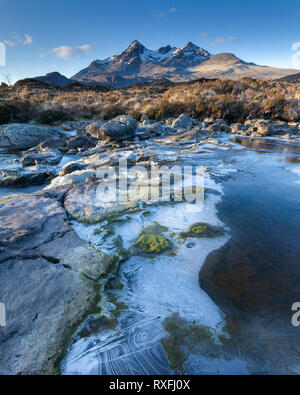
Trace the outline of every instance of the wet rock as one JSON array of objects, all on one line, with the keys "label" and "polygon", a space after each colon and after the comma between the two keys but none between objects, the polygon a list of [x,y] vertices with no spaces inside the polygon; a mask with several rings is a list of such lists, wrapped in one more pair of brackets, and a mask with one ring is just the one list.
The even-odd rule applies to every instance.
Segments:
[{"label": "wet rock", "polygon": [[54,198],[34,194],[30,196],[22,195],[0,201],[0,245],[3,251],[0,257],[0,300],[7,306],[7,327],[1,328],[0,345],[0,374],[53,374],[57,372],[57,365],[72,332],[81,321],[89,309],[96,303],[98,291],[97,281],[113,262],[112,258],[97,252],[75,234],[66,222],[67,216],[60,203]]},{"label": "wet rock", "polygon": [[121,115],[106,123],[102,126],[101,124],[92,124],[86,128],[87,133],[96,138],[100,140],[127,141],[134,138],[137,127],[137,123],[131,116],[125,115]]},{"label": "wet rock", "polygon": [[34,169],[24,169],[20,168],[18,169],[14,169],[0,170],[0,187],[22,187],[36,185],[41,185],[49,181],[55,177],[55,173],[54,169],[48,168],[50,167],[41,166]]},{"label": "wet rock", "polygon": [[196,123],[196,121],[187,115],[186,114],[182,114],[173,122],[172,126],[176,129],[185,129],[192,128]]},{"label": "wet rock", "polygon": [[22,157],[21,162],[23,167],[33,166],[38,165],[50,165],[54,166],[59,164],[63,156],[61,152],[59,150],[53,149],[46,149],[42,151],[38,149],[33,149],[25,152]]},{"label": "wet rock", "polygon": [[8,124],[0,126],[0,144],[1,148],[10,150],[27,149],[34,147],[46,140],[54,139],[55,138],[59,138],[63,136],[63,132],[61,129],[48,127],[44,126],[39,126],[27,124]]},{"label": "wet rock", "polygon": [[65,165],[62,170],[59,174],[60,177],[67,175],[79,170],[79,171],[84,169],[86,166],[84,163],[80,162],[72,162]]}]

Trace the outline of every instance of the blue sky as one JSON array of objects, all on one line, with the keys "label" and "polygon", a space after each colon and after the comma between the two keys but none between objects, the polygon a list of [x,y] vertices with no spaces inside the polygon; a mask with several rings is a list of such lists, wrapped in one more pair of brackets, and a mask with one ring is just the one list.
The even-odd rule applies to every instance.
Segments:
[{"label": "blue sky", "polygon": [[222,52],[232,52],[244,60],[270,66],[293,68],[291,47],[294,42],[300,42],[300,0],[254,0],[250,1],[224,0],[203,1],[199,0],[154,0],[150,1],[140,0],[115,0],[111,1],[93,0],[0,0],[0,41],[5,42],[7,49],[7,67],[0,67],[0,82],[4,75],[10,74],[12,82],[22,78],[40,75],[56,70],[69,77],[96,59],[101,59],[123,51],[135,38],[152,50],[167,44],[179,46],[191,41],[215,54]]}]

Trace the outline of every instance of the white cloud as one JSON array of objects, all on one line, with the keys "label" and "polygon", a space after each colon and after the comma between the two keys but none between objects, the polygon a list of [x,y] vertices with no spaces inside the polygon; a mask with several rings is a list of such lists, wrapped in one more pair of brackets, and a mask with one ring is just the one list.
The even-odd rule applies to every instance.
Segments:
[{"label": "white cloud", "polygon": [[24,36],[20,36],[20,35],[14,32],[11,32],[9,38],[5,40],[2,40],[7,46],[14,47],[21,45],[28,46],[26,45],[31,45],[33,42],[33,37],[28,34],[24,34]]},{"label": "white cloud", "polygon": [[75,57],[77,55],[75,54],[85,55],[90,51],[92,50],[92,46],[87,44],[85,44],[78,47],[73,47],[64,45],[53,49],[52,52],[55,53],[56,57],[66,60],[68,60]]},{"label": "white cloud", "polygon": [[218,38],[211,43],[213,45],[221,44],[227,42],[236,42],[241,40],[237,37],[232,37],[234,36],[230,37]]},{"label": "white cloud", "polygon": [[177,8],[173,7],[172,6],[169,10],[170,13],[176,13],[177,12]]},{"label": "white cloud", "polygon": [[3,43],[7,45],[8,46],[13,47],[17,45],[17,43],[12,40],[3,40]]},{"label": "white cloud", "polygon": [[83,45],[82,45],[76,48],[83,54],[84,55],[85,55],[90,51],[92,50],[92,46],[87,44]]},{"label": "white cloud", "polygon": [[33,37],[27,34],[24,35],[25,41],[24,39],[23,45],[29,45],[33,43]]},{"label": "white cloud", "polygon": [[62,46],[55,48],[51,51],[55,53],[56,57],[61,58],[67,60],[68,60],[74,57],[75,55],[75,50],[73,47],[67,46]]}]

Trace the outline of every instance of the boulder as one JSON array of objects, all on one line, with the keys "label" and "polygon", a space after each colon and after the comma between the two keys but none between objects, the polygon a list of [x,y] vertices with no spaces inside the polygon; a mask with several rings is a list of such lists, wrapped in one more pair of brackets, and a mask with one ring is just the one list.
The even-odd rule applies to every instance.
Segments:
[{"label": "boulder", "polygon": [[106,123],[102,127],[102,125],[98,123],[90,125],[86,128],[87,133],[96,138],[100,140],[104,140],[123,141],[130,140],[134,138],[137,127],[137,123],[131,116],[125,115],[121,115]]},{"label": "boulder", "polygon": [[8,150],[12,150],[27,149],[34,147],[43,142],[51,139],[63,137],[64,132],[60,129],[43,126],[39,126],[27,124],[8,124],[0,126],[0,147]]},{"label": "boulder", "polygon": [[59,150],[53,149],[48,149],[41,151],[38,149],[34,149],[24,153],[21,160],[22,166],[25,167],[39,165],[50,165],[54,166],[59,164],[63,156],[61,152]]},{"label": "boulder", "polygon": [[0,374],[21,375],[37,375],[54,374],[58,372],[58,364],[72,333],[84,318],[88,311],[96,305],[99,295],[98,279],[115,262],[115,258],[97,252],[74,233],[70,225],[66,222],[67,218],[65,210],[52,192],[52,198],[41,193],[30,195],[21,195],[0,201],[0,245],[2,252],[0,258],[0,301],[6,305],[7,325],[0,330]]},{"label": "boulder", "polygon": [[38,166],[34,169],[24,169],[20,168],[12,169],[0,170],[0,187],[23,187],[37,185],[41,185],[48,181],[49,181],[55,177],[55,170],[48,167],[42,166]]},{"label": "boulder", "polygon": [[186,129],[191,128],[195,125],[196,121],[187,115],[186,114],[182,114],[173,122],[172,126],[176,129]]}]

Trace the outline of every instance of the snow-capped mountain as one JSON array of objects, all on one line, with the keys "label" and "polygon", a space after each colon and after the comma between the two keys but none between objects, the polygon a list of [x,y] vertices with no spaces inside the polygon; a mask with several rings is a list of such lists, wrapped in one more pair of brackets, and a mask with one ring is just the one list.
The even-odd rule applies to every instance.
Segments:
[{"label": "snow-capped mountain", "polygon": [[170,77],[176,71],[176,73],[184,73],[186,68],[198,65],[211,58],[209,52],[201,48],[190,42],[180,48],[176,48],[169,45],[162,47],[157,50],[149,50],[142,44],[135,40],[130,45],[127,49],[120,54],[101,60],[96,60],[90,64],[87,68],[82,70],[73,77],[73,79],[85,82],[91,81],[91,80],[104,83],[110,81],[116,77],[122,77],[117,79],[119,83],[123,81],[124,85],[135,82],[152,80],[158,77]]}]

